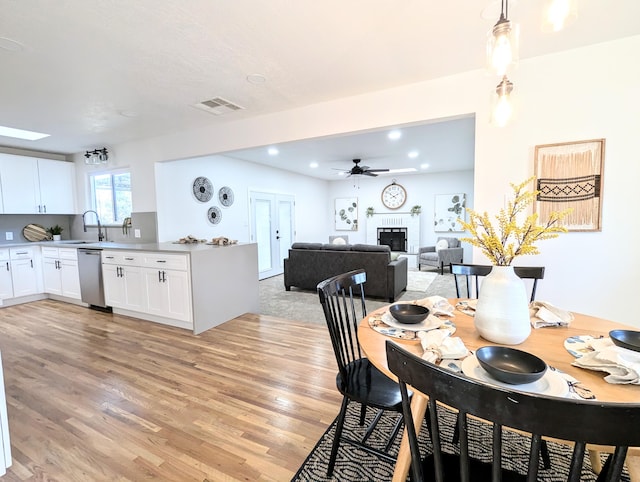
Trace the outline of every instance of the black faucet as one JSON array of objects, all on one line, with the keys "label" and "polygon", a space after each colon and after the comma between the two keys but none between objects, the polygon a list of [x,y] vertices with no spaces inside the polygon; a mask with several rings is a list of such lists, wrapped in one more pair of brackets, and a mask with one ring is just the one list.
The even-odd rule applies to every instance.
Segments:
[{"label": "black faucet", "polygon": [[90,212],[95,214],[97,222],[98,230],[98,241],[101,242],[104,240],[104,237],[99,217],[97,212],[93,210],[88,210],[83,213],[82,217],[83,223],[83,228],[84,232],[87,232],[87,226],[85,220],[85,215]]}]

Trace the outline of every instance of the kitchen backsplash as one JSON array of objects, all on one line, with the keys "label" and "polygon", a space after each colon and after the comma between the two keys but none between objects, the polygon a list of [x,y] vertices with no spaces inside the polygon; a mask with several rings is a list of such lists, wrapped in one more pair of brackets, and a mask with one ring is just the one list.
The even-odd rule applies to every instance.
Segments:
[{"label": "kitchen backsplash", "polygon": [[[46,229],[57,224],[63,228],[61,239],[66,240],[72,239],[98,241],[98,235],[97,226],[88,226],[86,234],[83,229],[82,215],[0,215],[0,245],[28,242],[22,234],[25,226],[29,224],[37,224],[42,226]],[[121,243],[150,243],[157,242],[157,217],[155,212],[145,212],[143,213],[132,213],[131,220],[131,226],[125,230],[122,225],[103,226],[103,231],[107,235],[105,240]],[[10,233],[9,237],[13,238],[8,241],[6,233]],[[140,237],[135,236],[139,231]]]}]

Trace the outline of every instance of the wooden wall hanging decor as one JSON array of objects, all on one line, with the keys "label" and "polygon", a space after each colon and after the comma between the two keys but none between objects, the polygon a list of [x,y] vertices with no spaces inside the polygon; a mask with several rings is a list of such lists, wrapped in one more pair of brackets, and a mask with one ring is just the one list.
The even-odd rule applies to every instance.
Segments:
[{"label": "wooden wall hanging decor", "polygon": [[570,231],[601,231],[601,225],[605,139],[597,139],[584,141],[539,145],[535,147],[535,162],[536,188],[539,192],[533,209],[538,213],[540,223],[546,222],[550,212],[571,208],[572,212],[564,219],[563,225]]}]

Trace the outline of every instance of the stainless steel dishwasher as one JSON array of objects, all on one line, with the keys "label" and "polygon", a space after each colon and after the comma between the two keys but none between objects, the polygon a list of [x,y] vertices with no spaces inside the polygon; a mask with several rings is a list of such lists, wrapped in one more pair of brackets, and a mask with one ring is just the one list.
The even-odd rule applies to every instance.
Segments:
[{"label": "stainless steel dishwasher", "polygon": [[103,310],[108,310],[105,301],[101,259],[101,249],[91,248],[78,248],[78,261],[79,275],[81,287],[81,297],[82,301],[88,304],[93,308]]}]

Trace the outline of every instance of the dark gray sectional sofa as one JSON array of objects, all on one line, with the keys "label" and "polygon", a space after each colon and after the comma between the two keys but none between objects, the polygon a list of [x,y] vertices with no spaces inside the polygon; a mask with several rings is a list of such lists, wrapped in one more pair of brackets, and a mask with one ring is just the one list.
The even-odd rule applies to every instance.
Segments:
[{"label": "dark gray sectional sofa", "polygon": [[369,245],[364,244],[344,245],[313,243],[294,243],[289,250],[289,257],[284,259],[284,284],[287,291],[292,287],[315,291],[318,283],[335,275],[358,269],[365,269],[367,276],[367,281],[364,287],[366,297],[373,297],[384,298],[391,302],[406,288],[408,267],[406,258],[402,258],[392,261],[389,246]]}]

